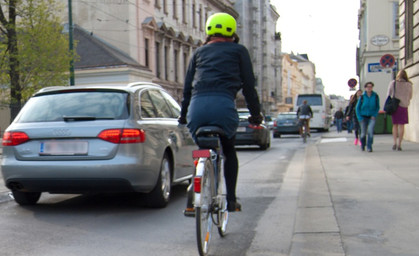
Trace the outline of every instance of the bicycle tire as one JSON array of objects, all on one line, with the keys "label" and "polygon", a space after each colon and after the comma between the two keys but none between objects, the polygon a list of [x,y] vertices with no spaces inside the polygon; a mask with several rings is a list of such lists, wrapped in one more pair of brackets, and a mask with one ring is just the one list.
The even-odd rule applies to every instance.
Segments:
[{"label": "bicycle tire", "polygon": [[219,209],[217,214],[218,232],[221,237],[223,237],[226,235],[228,220],[229,214],[227,208],[227,203],[226,194],[227,194],[225,182],[224,170],[222,160],[219,166],[219,168],[218,189],[217,193],[218,205]]},{"label": "bicycle tire", "polygon": [[200,256],[206,256],[209,251],[212,232],[213,223],[212,218],[212,204],[215,193],[214,188],[214,169],[211,160],[208,159],[204,162],[199,161],[197,168],[205,168],[203,174],[201,178],[201,182],[200,205],[197,207],[195,207],[196,215],[195,214],[196,222],[196,229],[197,241],[198,249]]}]

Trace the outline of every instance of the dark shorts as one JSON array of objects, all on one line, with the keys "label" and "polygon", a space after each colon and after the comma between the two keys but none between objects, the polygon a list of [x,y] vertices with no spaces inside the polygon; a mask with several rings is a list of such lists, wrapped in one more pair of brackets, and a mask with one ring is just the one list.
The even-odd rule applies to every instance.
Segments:
[{"label": "dark shorts", "polygon": [[408,124],[408,108],[403,107],[399,106],[398,107],[395,113],[392,114],[392,123],[395,124]]}]

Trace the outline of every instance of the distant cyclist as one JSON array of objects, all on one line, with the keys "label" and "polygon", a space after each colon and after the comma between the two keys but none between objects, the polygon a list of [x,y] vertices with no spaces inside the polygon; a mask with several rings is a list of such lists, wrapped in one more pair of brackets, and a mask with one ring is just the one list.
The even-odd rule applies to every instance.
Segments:
[{"label": "distant cyclist", "polygon": [[300,123],[300,135],[302,135],[303,128],[302,125],[304,124],[306,129],[307,135],[310,136],[310,127],[309,122],[310,124],[310,119],[312,118],[313,114],[311,107],[307,104],[307,100],[304,100],[302,105],[299,106],[297,111],[297,115],[299,119]]},{"label": "distant cyclist", "polygon": [[235,146],[235,136],[239,121],[235,103],[236,94],[241,88],[250,112],[249,122],[258,126],[263,120],[260,110],[260,105],[255,86],[255,79],[251,60],[247,49],[242,45],[238,44],[238,38],[236,34],[236,20],[230,15],[226,13],[216,13],[208,18],[206,25],[207,38],[203,46],[197,49],[190,61],[185,79],[181,115],[179,119],[179,124],[186,124],[194,138],[196,130],[201,126],[212,125],[221,127],[227,135],[220,140],[225,158],[224,164],[227,193],[228,211],[241,211],[241,204],[237,200],[235,192],[238,174],[238,161]]}]

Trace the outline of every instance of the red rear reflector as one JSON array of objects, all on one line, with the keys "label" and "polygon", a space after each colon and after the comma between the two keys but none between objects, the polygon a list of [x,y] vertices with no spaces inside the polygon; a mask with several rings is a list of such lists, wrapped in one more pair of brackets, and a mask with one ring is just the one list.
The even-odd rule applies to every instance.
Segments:
[{"label": "red rear reflector", "polygon": [[135,129],[108,129],[110,130],[105,130],[101,132],[98,136],[99,138],[112,143],[119,144],[137,143],[141,143],[145,141],[145,133],[143,130]]},{"label": "red rear reflector", "polygon": [[192,152],[193,156],[193,158],[208,157],[210,157],[210,150],[204,149],[206,150],[195,150]]},{"label": "red rear reflector", "polygon": [[201,191],[201,177],[199,176],[195,177],[194,178],[194,192],[196,193],[200,193]]},{"label": "red rear reflector", "polygon": [[4,133],[2,144],[4,146],[15,146],[24,143],[29,140],[29,136],[26,133],[22,132],[8,132]]},{"label": "red rear reflector", "polygon": [[263,129],[263,127],[259,125],[255,125],[249,124],[249,126],[248,127],[252,129]]}]

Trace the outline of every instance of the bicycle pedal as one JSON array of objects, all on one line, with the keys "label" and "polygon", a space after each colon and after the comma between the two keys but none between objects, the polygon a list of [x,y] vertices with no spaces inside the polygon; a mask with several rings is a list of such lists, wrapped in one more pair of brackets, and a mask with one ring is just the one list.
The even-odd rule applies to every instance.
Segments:
[{"label": "bicycle pedal", "polygon": [[186,208],[183,212],[185,217],[195,217],[195,209],[193,208]]}]

